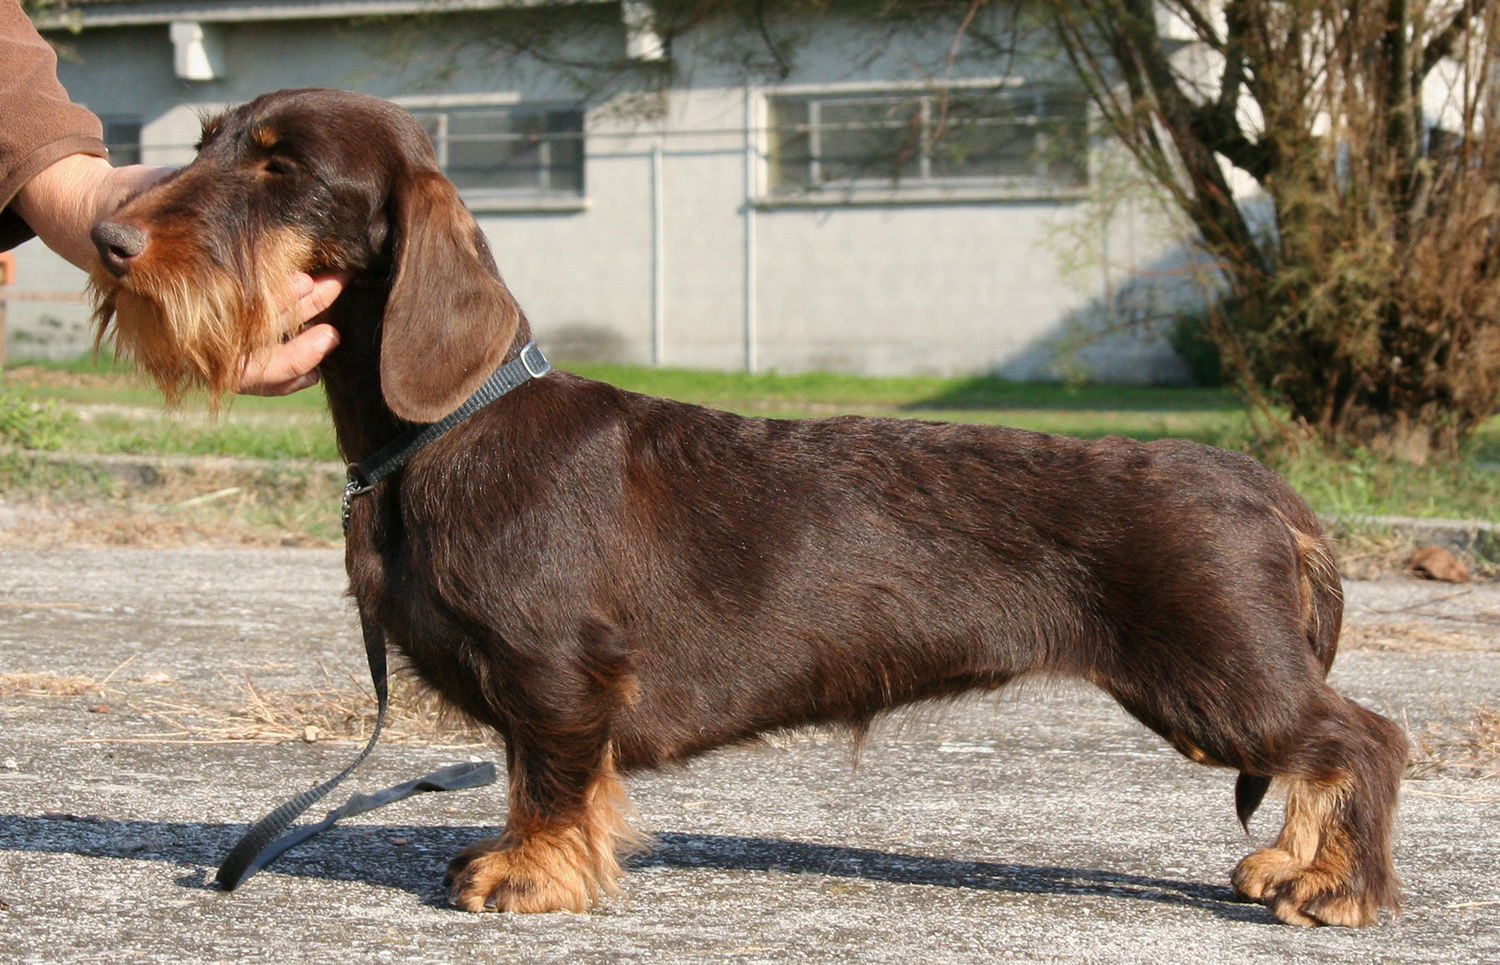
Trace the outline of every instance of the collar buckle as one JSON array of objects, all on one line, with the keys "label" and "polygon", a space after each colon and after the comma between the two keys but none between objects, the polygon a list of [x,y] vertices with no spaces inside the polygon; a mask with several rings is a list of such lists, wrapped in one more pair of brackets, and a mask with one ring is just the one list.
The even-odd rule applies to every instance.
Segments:
[{"label": "collar buckle", "polygon": [[535,341],[530,341],[523,348],[518,356],[530,377],[536,379],[544,376],[551,371],[552,367],[550,362],[543,354]]}]

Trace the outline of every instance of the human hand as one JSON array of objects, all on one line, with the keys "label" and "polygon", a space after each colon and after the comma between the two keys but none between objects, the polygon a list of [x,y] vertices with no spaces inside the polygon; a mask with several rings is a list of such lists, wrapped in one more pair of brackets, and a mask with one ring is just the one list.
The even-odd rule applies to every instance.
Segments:
[{"label": "human hand", "polygon": [[[270,396],[286,395],[317,383],[319,379],[316,368],[339,343],[339,334],[331,324],[319,323],[309,327],[287,342],[255,353],[246,363],[238,390],[240,394]],[[280,310],[290,315],[286,329],[296,329],[323,312],[337,299],[350,277],[349,272],[335,272],[314,277],[299,273],[291,277],[288,292],[288,301]]]},{"label": "human hand", "polygon": [[21,188],[11,205],[47,246],[81,269],[89,272],[97,263],[97,253],[90,236],[93,226],[109,217],[125,202],[172,172],[172,168],[141,165],[113,167],[104,158],[77,153],[61,159],[37,174]]}]

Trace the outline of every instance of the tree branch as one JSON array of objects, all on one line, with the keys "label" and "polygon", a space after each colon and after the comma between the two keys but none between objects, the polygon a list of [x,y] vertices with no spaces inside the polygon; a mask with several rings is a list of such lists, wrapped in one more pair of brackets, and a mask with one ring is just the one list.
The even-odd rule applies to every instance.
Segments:
[{"label": "tree branch", "polygon": [[1261,184],[1272,173],[1269,152],[1264,144],[1251,140],[1240,127],[1236,116],[1234,103],[1216,102],[1200,106],[1191,113],[1189,122],[1195,134],[1209,150],[1224,156],[1236,167],[1243,170]]},{"label": "tree branch", "polygon": [[1164,6],[1179,12],[1189,21],[1199,39],[1217,51],[1224,51],[1225,40],[1218,37],[1217,32],[1210,21],[1199,7],[1190,0],[1162,0]]},{"label": "tree branch", "polygon": [[[1162,46],[1156,27],[1152,0],[1124,0],[1124,29],[1117,43],[1128,45],[1144,81],[1149,85],[1160,118],[1193,187],[1194,201],[1191,212],[1208,246],[1243,270],[1263,272],[1269,270],[1217,161],[1216,149],[1195,125],[1197,110],[1180,87]],[[1225,136],[1224,144],[1235,146],[1233,137]]]},{"label": "tree branch", "polygon": [[[1252,169],[1263,171],[1267,166],[1256,159],[1257,149],[1233,125],[1234,113],[1223,116],[1215,103],[1196,108],[1179,83],[1157,30],[1152,0],[1098,0],[1080,6],[1093,29],[1082,29],[1066,5],[1060,5],[1055,19],[1075,67],[1116,135],[1156,183],[1171,194],[1198,231],[1205,245],[1240,282],[1268,272],[1268,263],[1235,200],[1218,159],[1221,147]],[[1094,54],[1101,44],[1109,51],[1114,70],[1106,70]],[[1121,80],[1126,93],[1115,93]]]},{"label": "tree branch", "polygon": [[1442,59],[1450,55],[1458,41],[1469,29],[1474,19],[1489,7],[1489,0],[1466,0],[1460,8],[1443,28],[1429,40],[1424,49],[1416,79],[1420,82],[1429,74]]},{"label": "tree branch", "polygon": [[757,29],[767,49],[776,62],[778,80],[784,80],[791,74],[792,66],[786,59],[770,32],[766,14],[766,0],[757,0],[756,7]]}]

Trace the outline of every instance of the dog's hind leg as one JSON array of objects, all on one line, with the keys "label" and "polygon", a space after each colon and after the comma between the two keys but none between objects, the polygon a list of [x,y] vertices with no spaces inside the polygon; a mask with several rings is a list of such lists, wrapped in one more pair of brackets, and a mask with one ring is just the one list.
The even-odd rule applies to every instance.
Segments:
[{"label": "dog's hind leg", "polygon": [[1241,820],[1248,821],[1259,787],[1267,777],[1288,789],[1286,824],[1274,846],[1251,854],[1235,869],[1232,881],[1240,894],[1267,904],[1281,921],[1302,925],[1329,924],[1357,926],[1375,923],[1381,907],[1397,908],[1399,891],[1389,852],[1396,804],[1408,747],[1405,734],[1396,724],[1335,693],[1321,678],[1321,668],[1305,654],[1301,661],[1276,659],[1282,648],[1245,646],[1243,624],[1211,644],[1156,664],[1149,687],[1132,671],[1106,686],[1127,710],[1196,762],[1228,766],[1242,772],[1237,795]]},{"label": "dog's hind leg", "polygon": [[1376,922],[1380,908],[1399,905],[1399,888],[1389,852],[1401,776],[1408,755],[1405,733],[1392,722],[1328,691],[1326,713],[1313,720],[1280,760],[1265,768],[1287,786],[1286,821],[1275,844],[1243,858],[1233,873],[1234,887],[1244,896],[1266,903],[1280,919],[1292,924],[1361,926]]},{"label": "dog's hind leg", "polygon": [[1357,926],[1375,923],[1382,908],[1397,908],[1400,891],[1391,861],[1391,843],[1400,781],[1408,750],[1406,735],[1395,723],[1337,694],[1324,680],[1338,648],[1343,599],[1332,555],[1306,509],[1288,491],[1281,510],[1222,522],[1216,530],[1167,543],[1160,567],[1181,577],[1133,585],[1116,595],[1114,637],[1092,677],[1134,715],[1193,760],[1239,770],[1235,804],[1241,820],[1247,823],[1270,781],[1288,790],[1285,827],[1274,845],[1245,857],[1233,872],[1232,881],[1241,895],[1266,903],[1281,921],[1302,925],[1331,924]]},{"label": "dog's hind leg", "polygon": [[1320,680],[1293,684],[1283,679],[1280,691],[1264,687],[1274,677],[1238,678],[1232,694],[1220,689],[1221,680],[1188,679],[1190,670],[1151,697],[1115,692],[1124,707],[1195,761],[1238,768],[1252,786],[1240,795],[1240,819],[1248,821],[1258,786],[1266,777],[1287,788],[1286,822],[1275,844],[1243,859],[1231,879],[1240,895],[1265,903],[1279,919],[1290,924],[1362,926],[1376,922],[1380,909],[1398,907],[1399,890],[1391,859],[1390,844],[1400,780],[1408,752],[1405,734],[1396,724],[1340,696]]},{"label": "dog's hind leg", "polygon": [[[1264,732],[1259,740],[1242,747],[1251,773],[1276,778],[1287,790],[1285,824],[1274,846],[1248,855],[1236,868],[1231,879],[1240,894],[1266,903],[1280,919],[1291,924],[1360,926],[1375,923],[1381,909],[1399,907],[1399,887],[1391,859],[1391,846],[1400,781],[1408,756],[1408,738],[1397,724],[1337,694],[1325,683],[1288,687],[1284,676],[1278,697],[1292,726]],[[1343,606],[1336,568],[1325,541],[1292,528],[1298,560],[1299,627],[1322,673],[1326,675],[1337,648]]]}]

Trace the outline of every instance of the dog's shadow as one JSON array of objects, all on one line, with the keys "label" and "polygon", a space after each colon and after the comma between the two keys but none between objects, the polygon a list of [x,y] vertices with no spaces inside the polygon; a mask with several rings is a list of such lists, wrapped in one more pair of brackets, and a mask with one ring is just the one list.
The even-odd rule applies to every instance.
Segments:
[{"label": "dog's shadow", "polygon": [[[1240,901],[1228,887],[1102,870],[955,860],[870,849],[731,835],[666,832],[657,834],[652,849],[630,861],[630,868],[732,871],[821,876],[884,883],[1032,895],[1100,897],[1199,908],[1228,920],[1262,923],[1272,921],[1264,907]],[[360,883],[408,891],[430,906],[448,905],[441,879],[448,859],[477,838],[495,834],[497,830],[465,826],[351,825],[338,825],[280,857],[269,871],[279,874]],[[180,887],[210,890],[214,866],[246,829],[245,825],[175,822],[126,821],[64,815],[0,815],[0,851],[71,854],[92,858],[164,861],[190,870],[175,880]]]}]

